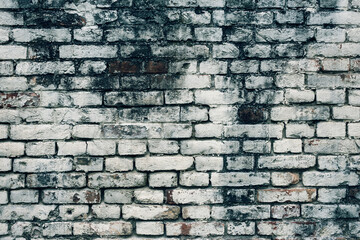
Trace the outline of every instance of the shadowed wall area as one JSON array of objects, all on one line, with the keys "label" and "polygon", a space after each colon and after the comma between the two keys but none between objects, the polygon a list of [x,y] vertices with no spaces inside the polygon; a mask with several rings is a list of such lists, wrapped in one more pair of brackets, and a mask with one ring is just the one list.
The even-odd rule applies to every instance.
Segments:
[{"label": "shadowed wall area", "polygon": [[360,0],[67,0],[0,0],[0,240],[55,239],[95,239],[100,240],[121,239],[146,240],[150,239],[247,240],[321,240],[360,239],[359,203],[360,135]]}]

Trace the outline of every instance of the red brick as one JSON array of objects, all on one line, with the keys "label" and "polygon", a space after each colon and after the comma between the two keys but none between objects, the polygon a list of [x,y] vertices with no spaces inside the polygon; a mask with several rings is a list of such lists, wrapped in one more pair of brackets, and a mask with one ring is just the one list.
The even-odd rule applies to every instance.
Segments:
[{"label": "red brick", "polygon": [[147,73],[167,73],[168,71],[167,63],[163,62],[160,62],[150,61],[146,64],[145,71]]},{"label": "red brick", "polygon": [[138,73],[140,69],[139,64],[134,62],[126,61],[120,62],[122,61],[115,61],[110,63],[109,64],[109,72],[112,73]]}]

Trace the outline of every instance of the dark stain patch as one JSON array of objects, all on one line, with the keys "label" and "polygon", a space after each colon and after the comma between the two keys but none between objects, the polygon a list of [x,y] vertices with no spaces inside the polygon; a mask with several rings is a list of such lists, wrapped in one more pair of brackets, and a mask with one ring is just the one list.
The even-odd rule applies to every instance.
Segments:
[{"label": "dark stain patch", "polygon": [[120,73],[138,73],[140,69],[140,64],[135,62],[125,61],[115,61],[109,63],[109,73],[113,74]]},{"label": "dark stain patch", "polygon": [[191,224],[182,223],[181,226],[181,235],[185,235],[186,236],[190,235],[191,225]]},{"label": "dark stain patch", "polygon": [[255,106],[242,106],[244,107],[240,107],[238,111],[239,121],[242,123],[259,123],[265,121],[266,119],[265,113],[266,109],[262,108],[259,108]]},{"label": "dark stain patch", "polygon": [[236,205],[240,203],[246,204],[254,202],[255,196],[255,191],[251,190],[243,189],[231,189],[227,190],[224,190],[223,196],[224,200],[224,205],[228,205],[228,206],[232,205]]},{"label": "dark stain patch", "polygon": [[76,203],[80,201],[79,195],[80,194],[76,193],[73,195],[73,199],[72,199],[74,203]]},{"label": "dark stain patch", "polygon": [[100,201],[100,196],[99,192],[93,191],[86,191],[85,196],[85,200],[86,198],[87,203],[99,203]]},{"label": "dark stain patch", "polygon": [[176,204],[173,199],[173,190],[169,190],[165,192],[167,193],[166,194],[167,204]]},{"label": "dark stain patch", "polygon": [[109,138],[123,138],[127,139],[132,138],[146,138],[148,135],[148,130],[145,126],[127,125],[104,125],[102,129],[102,133],[104,137]]}]

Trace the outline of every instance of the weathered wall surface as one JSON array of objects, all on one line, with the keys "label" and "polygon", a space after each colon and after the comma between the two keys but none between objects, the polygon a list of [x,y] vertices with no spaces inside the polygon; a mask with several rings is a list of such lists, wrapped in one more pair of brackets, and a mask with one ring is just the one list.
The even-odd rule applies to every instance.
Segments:
[{"label": "weathered wall surface", "polygon": [[360,0],[41,0],[0,0],[0,239],[274,239],[300,240],[360,239],[359,205],[360,133],[360,23]]}]

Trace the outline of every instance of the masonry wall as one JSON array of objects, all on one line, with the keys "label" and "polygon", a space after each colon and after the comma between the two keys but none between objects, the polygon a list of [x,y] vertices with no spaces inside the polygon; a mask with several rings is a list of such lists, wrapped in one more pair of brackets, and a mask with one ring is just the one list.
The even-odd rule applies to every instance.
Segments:
[{"label": "masonry wall", "polygon": [[360,239],[359,202],[360,138],[360,27],[360,0],[40,0],[0,0],[0,239],[211,239],[304,240]]}]

